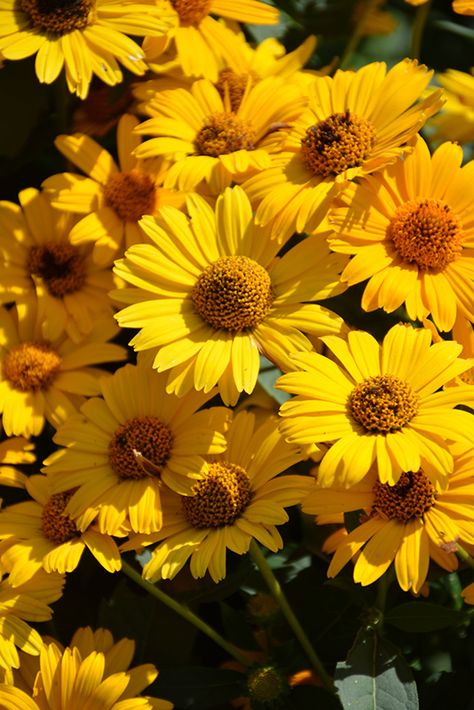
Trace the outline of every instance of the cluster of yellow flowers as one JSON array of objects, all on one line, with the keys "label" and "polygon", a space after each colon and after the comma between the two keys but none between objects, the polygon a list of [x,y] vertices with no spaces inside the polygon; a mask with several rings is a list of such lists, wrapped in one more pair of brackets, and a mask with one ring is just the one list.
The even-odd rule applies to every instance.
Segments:
[{"label": "cluster of yellow flowers", "polygon": [[[19,194],[19,204],[0,202],[0,410],[5,438],[0,447],[0,484],[23,489],[28,499],[0,511],[0,567],[3,577],[0,610],[1,707],[26,709],[67,707],[69,697],[90,699],[110,691],[111,706],[142,691],[156,675],[150,666],[129,673],[130,648],[116,649],[108,632],[79,631],[68,650],[44,641],[25,622],[50,619],[50,604],[60,597],[65,574],[75,570],[86,547],[109,573],[121,570],[121,552],[152,547],[142,575],[150,581],[173,578],[188,562],[193,577],[225,578],[227,550],[243,556],[254,539],[273,552],[283,547],[278,527],[289,519],[285,508],[301,503],[304,512],[342,525],[325,545],[334,554],[327,574],[334,576],[355,557],[354,580],[368,586],[393,564],[401,589],[419,594],[426,582],[430,560],[449,572],[457,568],[456,545],[474,550],[474,490],[472,421],[474,346],[474,160],[464,165],[461,145],[443,139],[474,140],[474,77],[450,70],[439,81],[447,90],[428,88],[433,72],[409,58],[388,69],[381,61],[354,71],[318,72],[302,70],[315,48],[311,37],[290,54],[273,38],[252,49],[235,22],[276,23],[277,9],[256,0],[68,0],[3,0],[0,10],[0,55],[10,61],[35,54],[38,80],[50,83],[64,70],[69,90],[85,99],[93,74],[110,86],[123,79],[118,63],[139,76],[149,69],[158,76],[136,83],[128,110],[117,123],[117,160],[86,133],[57,136],[56,145],[72,167]],[[404,321],[387,328],[381,343],[319,303],[363,282],[362,310],[381,309]],[[57,448],[43,463],[42,473],[27,476],[12,466],[34,461],[30,438],[41,434],[48,422]],[[274,387],[288,397],[282,405],[264,400],[258,381],[263,356],[282,372]],[[133,352],[111,341],[125,328],[135,329],[129,344],[138,354],[136,363],[121,365]],[[433,154],[418,132],[442,107],[446,109],[432,120]],[[349,511],[362,511],[359,524],[349,533],[341,523]],[[310,459],[313,476],[291,473],[292,465]],[[454,0],[455,11],[474,14],[473,2]],[[139,707],[166,709],[172,704],[152,698]],[[36,678],[34,692],[20,673]],[[142,48],[126,35],[145,36]],[[64,691],[51,680],[54,674],[64,682]],[[474,602],[472,584],[465,599]]]}]

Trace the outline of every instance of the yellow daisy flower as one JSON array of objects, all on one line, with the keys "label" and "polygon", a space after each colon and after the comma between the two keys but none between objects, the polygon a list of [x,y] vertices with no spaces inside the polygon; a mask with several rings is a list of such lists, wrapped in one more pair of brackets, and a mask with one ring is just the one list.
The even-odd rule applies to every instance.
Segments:
[{"label": "yellow daisy flower", "polygon": [[219,68],[219,58],[227,55],[228,31],[224,24],[214,19],[211,14],[233,21],[257,24],[278,24],[279,12],[275,7],[257,0],[170,0],[164,2],[168,9],[174,9],[177,26],[167,37],[150,37],[145,40],[144,46],[147,56],[157,57],[164,52],[172,41],[181,67],[185,75],[196,77],[205,77],[216,82]]},{"label": "yellow daisy flower", "polygon": [[135,149],[135,154],[142,159],[163,155],[175,158],[175,162],[165,178],[165,186],[188,191],[194,189],[203,179],[211,185],[211,189],[217,193],[234,181],[242,180],[247,176],[270,166],[270,152],[276,150],[282,139],[282,129],[303,112],[306,101],[299,87],[280,78],[270,77],[251,86],[250,77],[238,106],[234,111],[228,85],[222,96],[217,85],[206,79],[194,82],[190,88],[179,88],[160,92],[146,110],[154,116],[137,127],[137,132],[155,137],[145,141]]},{"label": "yellow daisy flower", "polygon": [[323,341],[340,364],[318,353],[304,353],[294,356],[295,365],[302,370],[283,375],[276,382],[276,388],[298,395],[280,407],[282,433],[292,443],[334,442],[321,461],[318,476],[322,486],[351,487],[365,476],[375,460],[381,483],[395,485],[403,472],[423,470],[437,487],[445,485],[446,477],[453,469],[453,457],[446,447],[446,441],[472,443],[473,414],[453,409],[458,404],[473,400],[468,387],[437,391],[444,384],[473,365],[473,361],[458,358],[463,346],[453,342],[431,343],[431,331],[400,324],[391,328],[380,345],[368,332],[351,331],[345,340],[335,336],[324,337]]},{"label": "yellow daisy flower", "polygon": [[170,205],[180,208],[184,203],[184,195],[161,188],[168,165],[162,160],[143,161],[134,157],[132,153],[140,143],[140,138],[132,132],[139,122],[133,115],[126,114],[120,118],[117,130],[117,150],[119,158],[119,167],[112,156],[96,142],[84,134],[66,135],[59,136],[54,143],[69,161],[85,172],[86,176],[69,173],[58,174],[47,179],[42,186],[53,207],[80,214],[87,215],[74,225],[69,234],[70,243],[74,246],[93,243],[92,259],[97,263],[108,265],[120,249],[144,241],[145,235],[137,224],[142,215],[158,215],[162,205]]},{"label": "yellow daisy flower", "polygon": [[5,201],[0,203],[0,303],[25,302],[33,304],[38,299],[38,307],[43,315],[42,336],[47,339],[55,339],[65,330],[72,339],[78,341],[93,329],[94,321],[105,316],[111,317],[113,310],[108,293],[115,283],[110,268],[93,264],[91,245],[76,246],[71,243],[70,233],[74,223],[72,216],[52,208],[44,195],[32,187],[19,193],[20,205]]},{"label": "yellow daisy flower", "polygon": [[452,329],[458,312],[474,321],[474,197],[471,188],[474,177],[474,160],[461,168],[464,153],[459,145],[448,143],[441,145],[431,158],[427,144],[419,137],[411,154],[382,172],[358,185],[353,184],[339,196],[338,204],[344,205],[331,210],[328,219],[335,234],[328,239],[332,250],[354,256],[341,274],[341,280],[350,286],[368,279],[362,298],[362,306],[367,312],[380,308],[390,313],[404,304],[410,320],[423,320],[429,313],[439,329],[445,332]]},{"label": "yellow daisy flower", "polygon": [[429,83],[432,73],[415,61],[407,59],[393,66],[387,73],[385,62],[369,64],[355,72],[338,70],[334,77],[316,77],[310,87],[309,108],[293,125],[278,155],[274,157],[273,166],[249,179],[244,186],[252,202],[257,205],[257,222],[263,225],[273,221],[272,234],[312,231],[325,215],[329,202],[345,183],[379,170],[409,150],[408,144],[429,117],[442,106],[441,91],[437,90],[419,102],[419,98]]},{"label": "yellow daisy flower", "polygon": [[474,478],[472,468],[474,449],[453,455],[454,465],[452,473],[446,477],[446,487],[438,492],[422,469],[404,472],[395,485],[379,482],[374,470],[349,490],[337,486],[327,489],[318,488],[303,501],[303,511],[310,514],[339,513],[362,510],[360,525],[340,540],[328,570],[328,577],[334,577],[358,553],[354,569],[354,580],[364,586],[372,583],[382,576],[393,562],[400,587],[405,591],[419,593],[427,577],[430,558],[450,573],[457,568],[457,559],[449,544],[459,540],[474,544]]},{"label": "yellow daisy flower", "polygon": [[35,66],[36,74],[40,82],[51,83],[56,79],[64,67],[69,90],[84,99],[87,95],[93,74],[110,86],[121,82],[123,78],[117,60],[128,70],[136,74],[145,74],[146,68],[142,49],[126,35],[162,35],[170,30],[175,22],[175,15],[167,3],[158,5],[148,0],[117,2],[113,0],[66,0],[62,2],[45,3],[41,0],[5,0],[0,9],[0,53],[5,59],[19,60],[36,54]]},{"label": "yellow daisy flower", "polygon": [[235,404],[241,392],[251,393],[257,381],[261,352],[282,368],[292,367],[290,352],[313,349],[311,343],[301,331],[318,335],[342,332],[345,328],[342,320],[334,313],[320,306],[306,302],[325,298],[340,291],[337,275],[342,265],[318,237],[307,239],[291,249],[280,259],[276,257],[279,245],[255,226],[250,204],[245,194],[239,187],[227,189],[217,202],[215,213],[200,196],[187,199],[191,222],[171,207],[161,212],[167,231],[146,217],[141,224],[155,244],[132,247],[123,260],[116,261],[116,274],[135,287],[114,292],[114,299],[130,304],[115,316],[122,327],[142,328],[129,343],[138,351],[151,350],[153,367],[159,372],[170,370],[166,389],[181,396],[193,388],[207,392],[217,384],[225,404]]},{"label": "yellow daisy flower", "polygon": [[63,513],[72,495],[72,491],[52,495],[50,482],[46,476],[34,475],[26,479],[25,488],[33,500],[24,501],[4,508],[0,511],[0,538],[11,539],[9,553],[14,561],[9,578],[10,584],[15,587],[25,582],[42,567],[47,572],[69,573],[76,569],[86,547],[108,572],[117,572],[121,567],[121,557],[115,542],[109,535],[102,534],[94,525],[89,525],[81,532],[69,515]]},{"label": "yellow daisy flower", "polygon": [[129,521],[132,531],[150,533],[160,529],[162,522],[161,492],[163,483],[187,494],[196,480],[202,478],[207,469],[204,455],[221,453],[227,445],[223,434],[229,414],[225,408],[219,407],[196,411],[216,393],[202,394],[193,391],[184,399],[165,393],[165,375],[151,375],[148,367],[127,365],[102,382],[102,398],[90,398],[81,408],[82,418],[73,420],[64,425],[53,438],[56,443],[65,447],[52,454],[45,462],[53,494],[62,493],[76,489],[63,512],[74,519],[79,529],[85,529],[98,510],[98,526],[101,533],[121,536],[122,526]]},{"label": "yellow daisy flower", "polygon": [[434,135],[429,137],[434,141],[449,140],[464,143],[474,142],[474,69],[470,73],[449,69],[445,73],[435,75],[437,80],[443,88],[446,102],[441,113],[432,118],[429,124],[430,128],[434,128]]},{"label": "yellow daisy flower", "polygon": [[89,627],[77,630],[68,647],[64,648],[56,641],[42,646],[39,658],[38,671],[35,675],[31,674],[32,684],[30,692],[5,684],[0,685],[0,705],[5,710],[63,710],[67,707],[76,708],[106,708],[110,710],[138,709],[143,710],[171,710],[174,706],[171,702],[148,696],[142,696],[142,691],[156,679],[158,672],[153,664],[145,664],[129,669],[135,648],[135,643],[127,638],[115,643],[111,633],[105,629],[93,630]]},{"label": "yellow daisy flower", "polygon": [[127,355],[123,347],[105,341],[116,335],[117,329],[112,319],[98,320],[87,338],[75,345],[65,334],[47,341],[42,335],[41,313],[35,313],[34,309],[17,307],[8,311],[0,307],[0,330],[2,337],[0,348],[0,411],[3,415],[3,426],[7,435],[31,436],[40,434],[46,419],[56,428],[76,412],[85,397],[97,395],[100,390],[99,380],[108,374],[95,366],[105,363],[124,360]]},{"label": "yellow daisy flower", "polygon": [[[42,639],[36,630],[32,629],[26,622],[35,622],[48,621],[52,616],[52,611],[49,605],[61,597],[64,584],[64,576],[54,573],[49,574],[40,569],[31,579],[16,587],[12,587],[6,575],[0,582],[0,667],[7,669],[19,667],[19,658],[17,648],[30,655],[38,655],[43,645]],[[2,558],[2,566],[10,566],[8,555],[4,554]]]},{"label": "yellow daisy flower", "polygon": [[278,475],[304,458],[302,451],[297,447],[285,443],[279,433],[277,419],[271,416],[257,429],[254,414],[244,411],[236,415],[227,434],[228,445],[226,452],[209,460],[209,467],[205,478],[195,484],[190,496],[181,496],[169,490],[163,490],[164,525],[160,532],[150,536],[135,536],[122,549],[134,549],[140,545],[160,542],[143,570],[143,576],[151,581],[174,578],[190,558],[190,572],[196,578],[202,578],[208,571],[214,581],[218,582],[226,577],[226,554],[228,549],[240,555],[246,554],[253,538],[274,552],[282,548],[283,542],[277,528],[289,520],[285,508],[299,503],[315,483],[311,477],[296,475]]}]

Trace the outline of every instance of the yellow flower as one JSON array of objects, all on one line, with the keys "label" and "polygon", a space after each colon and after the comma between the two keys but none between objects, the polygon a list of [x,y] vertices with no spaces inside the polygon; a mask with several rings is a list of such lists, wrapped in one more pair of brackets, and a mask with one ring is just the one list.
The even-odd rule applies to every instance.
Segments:
[{"label": "yellow flower", "polygon": [[52,495],[50,482],[46,476],[34,475],[26,479],[25,488],[33,500],[24,501],[4,508],[0,511],[0,538],[7,538],[12,544],[7,548],[14,562],[9,579],[11,585],[16,587],[29,579],[41,568],[48,572],[68,573],[76,569],[86,547],[107,571],[114,572],[121,568],[121,558],[115,542],[110,536],[103,534],[93,525],[88,525],[81,533],[72,518],[63,512],[72,495],[72,491]]},{"label": "yellow flower", "polygon": [[207,466],[203,457],[207,454],[219,453],[226,448],[224,433],[229,413],[222,407],[196,411],[216,393],[202,394],[193,392],[181,400],[165,392],[165,376],[150,372],[149,367],[127,365],[102,382],[102,398],[91,398],[81,407],[82,417],[65,424],[53,438],[56,443],[66,447],[55,452],[45,462],[53,493],[62,493],[76,489],[63,512],[74,519],[79,529],[85,529],[98,510],[99,532],[111,535],[121,535],[123,525],[129,522],[132,531],[150,533],[160,529],[162,522],[161,492],[163,483],[188,494],[194,482],[205,474]]},{"label": "yellow flower", "polygon": [[135,153],[139,158],[149,158],[164,155],[175,160],[165,179],[165,186],[188,191],[193,189],[203,180],[210,184],[212,190],[217,193],[234,180],[240,181],[247,176],[270,166],[270,153],[277,149],[282,140],[281,129],[302,113],[306,102],[298,86],[281,78],[270,77],[260,81],[253,86],[248,76],[238,105],[233,105],[228,83],[220,87],[205,79],[194,82],[190,88],[179,88],[159,92],[152,103],[148,103],[147,112],[153,116],[136,128],[137,132],[154,136],[136,148]]},{"label": "yellow flower", "polygon": [[54,143],[69,161],[81,169],[87,176],[65,173],[50,177],[42,185],[53,207],[72,212],[85,215],[70,231],[69,238],[73,246],[93,243],[92,259],[99,264],[109,265],[119,250],[145,240],[145,235],[137,224],[142,215],[158,215],[163,204],[181,207],[184,203],[184,196],[161,187],[167,168],[166,163],[162,160],[145,161],[136,159],[132,154],[141,140],[132,131],[139,122],[134,116],[126,114],[120,119],[117,130],[117,151],[119,158],[119,167],[112,156],[96,142],[84,134],[66,135],[59,136]]},{"label": "yellow flower", "polygon": [[170,30],[175,22],[174,12],[165,4],[159,6],[148,0],[135,3],[130,1],[120,3],[113,0],[67,0],[63,2],[45,3],[40,0],[5,0],[0,9],[0,53],[5,59],[18,60],[36,54],[35,67],[37,78],[48,85],[56,79],[64,67],[68,89],[83,99],[87,96],[93,73],[108,85],[114,85],[123,80],[117,60],[128,70],[136,74],[144,74],[146,69],[143,50],[125,34],[160,36]]},{"label": "yellow flower", "polygon": [[472,474],[472,464],[474,449],[454,454],[453,472],[446,476],[444,490],[437,491],[423,469],[404,472],[394,486],[380,482],[374,471],[348,490],[339,486],[326,489],[315,489],[303,503],[303,511],[310,514],[329,513],[343,513],[359,510],[364,511],[359,526],[340,539],[328,570],[328,576],[333,577],[359,552],[354,569],[354,580],[364,585],[372,584],[394,563],[398,582],[404,591],[412,590],[416,595],[420,592],[428,573],[430,558],[450,572],[457,568],[457,559],[453,547],[458,539],[474,544],[474,478]]},{"label": "yellow flower", "polygon": [[[40,569],[32,578],[17,587],[13,587],[6,576],[0,582],[0,667],[7,669],[19,667],[19,659],[17,647],[29,655],[38,655],[43,644],[40,636],[37,631],[31,628],[26,622],[39,622],[51,619],[52,611],[49,605],[61,597],[64,584],[64,576],[54,573],[49,574]],[[8,569],[12,566],[7,553],[2,554],[2,566]]]},{"label": "yellow flower", "polygon": [[431,343],[431,331],[398,324],[389,330],[381,346],[368,332],[351,331],[345,340],[334,335],[322,339],[339,363],[316,353],[304,353],[294,356],[295,363],[302,371],[284,374],[276,383],[276,388],[299,395],[281,406],[280,412],[283,417],[281,430],[291,443],[334,442],[320,462],[319,479],[322,486],[352,486],[365,476],[375,460],[381,483],[396,484],[403,472],[423,470],[438,488],[444,486],[447,475],[453,471],[453,458],[446,446],[446,441],[472,443],[473,414],[453,409],[457,404],[472,400],[472,394],[467,386],[436,392],[447,382],[473,365],[471,360],[458,358],[463,346],[453,342]]},{"label": "yellow flower", "polygon": [[474,604],[474,583],[472,583],[463,589],[462,593],[461,593],[465,603],[468,604]]},{"label": "yellow flower", "polygon": [[0,330],[2,334],[2,342],[0,346],[0,411],[3,415],[3,426],[7,435],[31,436],[40,434],[47,419],[56,428],[70,416],[74,415],[85,397],[97,394],[100,390],[99,380],[108,373],[96,366],[103,363],[125,360],[125,351],[121,346],[105,342],[116,335],[117,330],[112,319],[98,320],[89,335],[77,345],[64,334],[54,339],[46,340],[42,334],[41,313],[32,308],[15,308],[8,311],[0,306]]},{"label": "yellow flower", "polygon": [[[452,9],[456,12],[460,14],[470,15],[474,15],[474,0],[453,0],[452,5]],[[405,2],[414,6],[418,6],[426,3],[429,0],[405,0]]]},{"label": "yellow flower", "polygon": [[439,89],[420,101],[418,99],[428,84],[432,75],[424,66],[407,59],[395,65],[387,73],[385,63],[372,63],[356,71],[337,71],[334,77],[316,77],[310,88],[309,107],[293,125],[279,153],[274,158],[272,167],[250,178],[244,186],[252,202],[257,205],[257,222],[263,225],[272,222],[272,235],[313,230],[326,214],[329,202],[344,184],[379,170],[410,149],[408,144],[427,119],[441,107],[442,101]]},{"label": "yellow flower", "polygon": [[315,483],[311,477],[295,475],[278,475],[305,457],[300,449],[284,442],[279,432],[277,419],[271,416],[256,429],[254,415],[248,412],[240,412],[234,419],[227,435],[228,446],[226,452],[209,460],[209,466],[205,478],[195,484],[190,496],[182,496],[163,489],[163,527],[160,532],[150,536],[135,536],[121,549],[134,549],[138,546],[159,542],[143,570],[143,577],[153,581],[173,578],[190,558],[190,572],[196,578],[203,577],[208,570],[215,583],[226,577],[226,549],[241,555],[246,554],[253,538],[274,552],[284,545],[277,528],[289,520],[285,508],[299,503]]},{"label": "yellow flower", "polygon": [[167,49],[171,40],[177,53],[178,61],[185,75],[196,77],[206,77],[213,81],[217,80],[220,57],[226,56],[228,43],[228,30],[225,25],[210,16],[215,15],[234,21],[256,24],[277,24],[279,17],[278,9],[264,2],[253,0],[171,0],[165,2],[167,9],[175,8],[177,28],[166,37],[146,38],[144,46],[147,56],[157,57]]},{"label": "yellow flower", "polygon": [[42,646],[36,675],[31,673],[32,683],[30,693],[6,684],[0,685],[0,706],[5,710],[63,710],[67,707],[76,710],[84,708],[106,708],[110,710],[140,709],[145,710],[171,710],[174,706],[170,702],[153,697],[141,695],[142,691],[156,679],[158,672],[153,664],[145,664],[129,669],[130,661],[134,654],[135,643],[127,638],[116,643],[108,630],[86,627],[77,630],[69,646],[64,648],[56,641]]},{"label": "yellow flower", "polygon": [[465,143],[474,141],[474,77],[472,68],[471,73],[463,72],[448,68],[447,72],[435,76],[445,91],[446,102],[441,113],[431,119],[429,126],[435,130],[432,141],[449,140]]},{"label": "yellow flower", "polygon": [[92,245],[75,246],[71,243],[70,233],[74,223],[72,216],[52,208],[45,195],[30,187],[19,194],[20,206],[10,202],[0,202],[0,302],[7,303],[14,301],[33,304],[38,300],[38,308],[43,317],[42,336],[47,339],[55,339],[65,330],[72,339],[78,341],[93,329],[95,320],[106,316],[111,317],[113,310],[108,294],[114,283],[111,271],[92,262]]},{"label": "yellow flower", "polygon": [[439,329],[445,331],[452,330],[458,312],[474,320],[474,196],[471,191],[474,174],[474,160],[461,168],[463,153],[459,145],[448,143],[441,145],[431,157],[426,143],[418,137],[413,153],[360,185],[353,184],[338,197],[343,206],[333,209],[329,215],[329,222],[335,233],[329,239],[330,249],[354,256],[340,277],[349,286],[369,279],[362,296],[362,307],[369,312],[381,308],[390,313],[404,304],[411,320],[423,320],[429,313]]}]

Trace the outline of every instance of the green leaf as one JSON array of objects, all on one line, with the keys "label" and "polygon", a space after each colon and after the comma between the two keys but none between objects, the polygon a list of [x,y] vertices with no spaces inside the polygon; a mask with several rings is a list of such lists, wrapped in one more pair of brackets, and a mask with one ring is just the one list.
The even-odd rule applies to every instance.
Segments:
[{"label": "green leaf", "polygon": [[170,700],[181,709],[191,708],[195,710],[210,708],[222,703],[229,703],[233,699],[244,694],[245,675],[232,670],[193,666],[188,667],[161,669],[157,681],[152,685],[153,695]]},{"label": "green leaf", "polygon": [[385,622],[403,631],[417,633],[429,632],[449,627],[458,625],[466,621],[466,616],[464,612],[428,602],[418,601],[403,604],[393,608],[385,614]]},{"label": "green leaf", "polygon": [[353,710],[418,710],[418,696],[416,686],[409,667],[396,647],[387,641],[382,639],[372,630],[365,630],[359,633],[346,661],[336,665],[335,682],[343,708]]}]

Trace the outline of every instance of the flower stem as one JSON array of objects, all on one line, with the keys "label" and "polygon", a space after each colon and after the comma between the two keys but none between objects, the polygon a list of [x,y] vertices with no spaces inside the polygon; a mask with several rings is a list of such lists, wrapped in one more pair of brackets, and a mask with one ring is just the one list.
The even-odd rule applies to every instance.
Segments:
[{"label": "flower stem", "polygon": [[417,8],[412,34],[411,53],[411,57],[414,59],[419,59],[421,54],[421,48],[423,36],[432,0],[429,0]]},{"label": "flower stem", "polygon": [[334,682],[325,669],[310,642],[287,600],[282,589],[255,540],[252,540],[249,550],[250,556],[262,575],[272,595],[277,602],[288,623],[307,655],[313,667],[326,689],[335,694]]},{"label": "flower stem", "polygon": [[370,15],[377,6],[377,0],[366,0],[366,2],[363,10],[344,49],[339,65],[341,69],[346,68],[353,54],[356,50],[362,38],[367,21]]},{"label": "flower stem", "polygon": [[474,569],[474,560],[472,556],[462,547],[456,542],[456,553],[460,560],[464,562],[466,565],[472,569]]},{"label": "flower stem", "polygon": [[230,655],[240,663],[245,666],[250,666],[253,662],[237,649],[234,645],[227,641],[216,631],[193,612],[184,604],[182,604],[175,600],[153,584],[143,579],[138,571],[122,558],[122,569],[126,576],[127,576],[147,592],[197,628],[210,638]]}]

